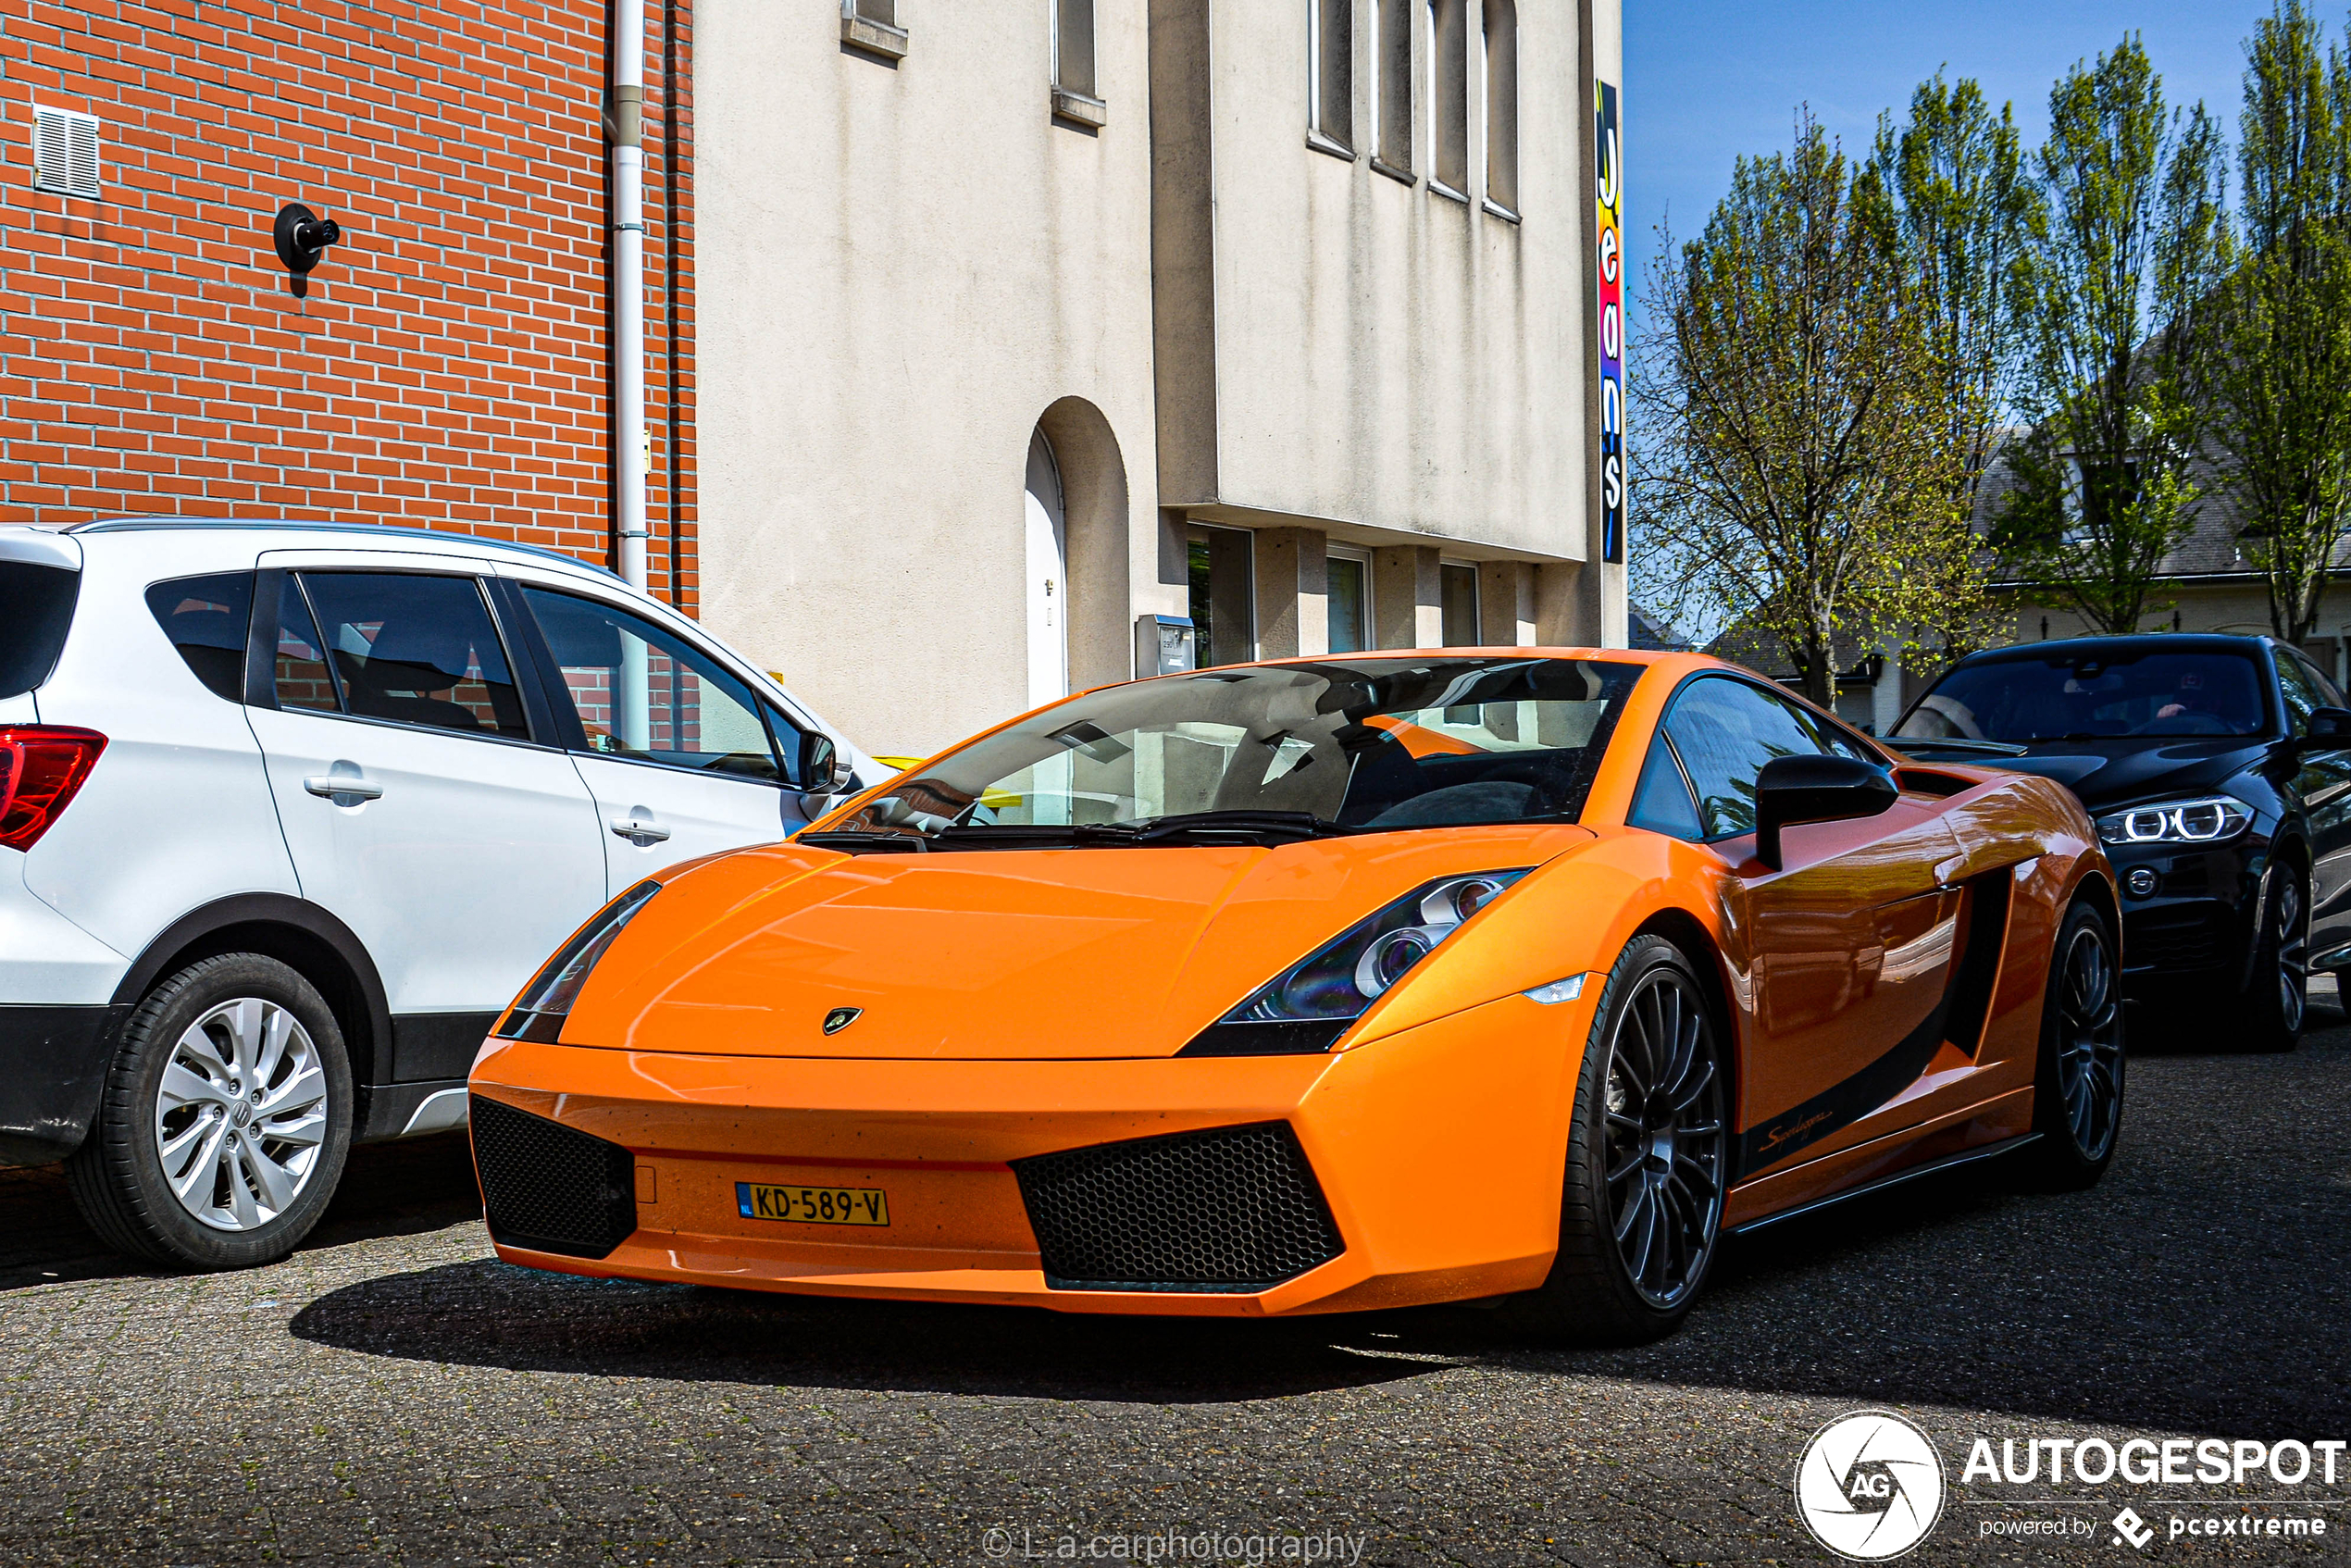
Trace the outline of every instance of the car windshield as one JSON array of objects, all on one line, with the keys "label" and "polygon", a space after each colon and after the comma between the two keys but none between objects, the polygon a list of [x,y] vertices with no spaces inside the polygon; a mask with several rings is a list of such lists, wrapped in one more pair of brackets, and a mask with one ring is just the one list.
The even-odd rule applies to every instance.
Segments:
[{"label": "car windshield", "polygon": [[2128,737],[2250,736],[2264,733],[2270,723],[2260,667],[2251,655],[2218,651],[2073,650],[2039,657],[2004,657],[1959,667],[1945,675],[1908,715],[1893,738],[2021,742]]},{"label": "car windshield", "polygon": [[1283,840],[1319,833],[1575,819],[1638,664],[1502,655],[1495,658],[1362,658],[1219,669],[1113,687],[1054,705],[904,777],[846,818],[803,836],[809,841],[848,849],[982,848],[1059,842],[1084,844]]}]

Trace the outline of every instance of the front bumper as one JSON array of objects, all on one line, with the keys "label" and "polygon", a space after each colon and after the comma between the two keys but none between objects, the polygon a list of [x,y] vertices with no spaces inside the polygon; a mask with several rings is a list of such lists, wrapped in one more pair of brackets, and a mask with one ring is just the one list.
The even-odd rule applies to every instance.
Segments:
[{"label": "front bumper", "polygon": [[[561,1272],[823,1294],[1030,1305],[1069,1311],[1244,1316],[1373,1308],[1491,1297],[1539,1285],[1556,1249],[1567,1117],[1595,997],[1551,1007],[1512,996],[1345,1052],[1309,1056],[1052,1062],[767,1059],[650,1053],[498,1040],[475,1066],[473,1093],[625,1151],[603,1177],[618,1241],[598,1256],[568,1255],[492,1234],[504,1259]],[[1182,1134],[1272,1127],[1293,1139],[1336,1231],[1337,1254],[1283,1279],[1248,1288],[1049,1277],[1039,1229],[1068,1222],[1034,1209],[1039,1157]],[[884,1190],[890,1222],[879,1227],[775,1221],[741,1214],[738,1183]],[[1187,1208],[1206,1226],[1254,1225],[1242,1196],[1212,1187],[1187,1190]]]},{"label": "front bumper", "polygon": [[[2123,892],[2125,982],[2133,993],[2146,994],[2189,983],[2208,988],[2241,976],[2249,950],[2268,851],[2267,838],[2249,833],[2222,845],[2208,848],[2107,845]],[[2133,872],[2143,868],[2154,874],[2155,887],[2146,894],[2133,893]]]}]

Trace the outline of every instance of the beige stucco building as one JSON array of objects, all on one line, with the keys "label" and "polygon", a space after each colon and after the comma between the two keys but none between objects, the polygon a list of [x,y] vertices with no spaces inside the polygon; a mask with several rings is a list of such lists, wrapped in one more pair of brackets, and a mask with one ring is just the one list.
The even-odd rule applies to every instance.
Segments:
[{"label": "beige stucco building", "polygon": [[1136,673],[1138,616],[1190,617],[1200,661],[1446,643],[1623,642],[1622,522],[1608,517],[1600,440],[1617,240],[1608,226],[1618,166],[1595,135],[1622,80],[1617,4],[1611,0],[702,0],[694,45],[701,613],[877,753],[921,753],[1060,693]]}]

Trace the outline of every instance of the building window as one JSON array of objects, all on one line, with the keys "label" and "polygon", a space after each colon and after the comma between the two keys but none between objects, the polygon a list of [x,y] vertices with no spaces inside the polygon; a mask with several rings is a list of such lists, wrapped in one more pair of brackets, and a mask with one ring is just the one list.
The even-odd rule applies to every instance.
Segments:
[{"label": "building window", "polygon": [[897,0],[841,0],[841,35],[843,42],[891,60],[902,58],[907,54],[908,32],[899,24]]},{"label": "building window", "polygon": [[1456,199],[1468,199],[1467,0],[1427,0],[1430,30],[1429,68],[1430,148],[1432,188]]},{"label": "building window", "polygon": [[1252,535],[1246,530],[1195,525],[1188,529],[1188,613],[1195,628],[1196,668],[1246,662],[1255,657],[1253,614]]},{"label": "building window", "polygon": [[1352,14],[1354,0],[1308,0],[1310,131],[1325,144],[1324,150],[1347,153],[1351,158],[1354,141],[1352,120]]},{"label": "building window", "polygon": [[1519,212],[1518,170],[1517,43],[1515,0],[1484,0],[1481,39],[1485,92],[1483,116],[1486,193],[1488,205],[1514,218]]},{"label": "building window", "polygon": [[1332,554],[1326,560],[1326,602],[1328,619],[1328,652],[1334,654],[1360,653],[1370,645],[1370,571],[1368,559],[1362,555]]},{"label": "building window", "polygon": [[1446,562],[1439,566],[1443,642],[1449,648],[1476,647],[1483,644],[1479,625],[1478,577],[1475,566]]},{"label": "building window", "polygon": [[1376,140],[1375,166],[1409,178],[1412,164],[1412,16],[1416,0],[1374,0],[1373,86],[1372,116]]},{"label": "building window", "polygon": [[1050,0],[1051,26],[1051,65],[1055,113],[1098,125],[1101,118],[1083,112],[1088,105],[1098,109],[1102,102],[1097,81],[1094,0]]}]

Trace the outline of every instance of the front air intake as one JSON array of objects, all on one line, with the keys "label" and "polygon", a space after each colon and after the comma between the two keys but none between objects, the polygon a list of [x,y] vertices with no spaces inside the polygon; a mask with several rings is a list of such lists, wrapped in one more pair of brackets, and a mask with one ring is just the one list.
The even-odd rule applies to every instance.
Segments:
[{"label": "front air intake", "polygon": [[472,1141],[488,1225],[493,1239],[503,1245],[568,1256],[602,1259],[637,1228],[633,1158],[625,1148],[478,1094],[470,1097]]},{"label": "front air intake", "polygon": [[1263,1289],[1338,1256],[1344,1248],[1311,1166],[1288,1124],[1279,1121],[1105,1144],[1012,1161],[1051,1288],[1238,1292]]}]

